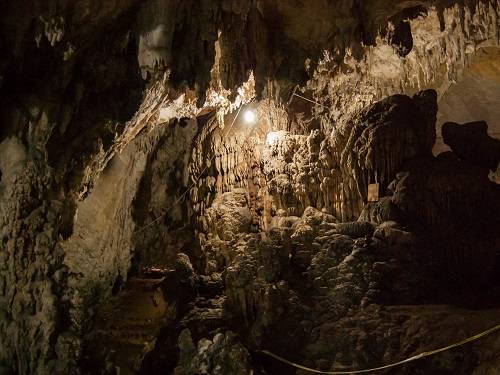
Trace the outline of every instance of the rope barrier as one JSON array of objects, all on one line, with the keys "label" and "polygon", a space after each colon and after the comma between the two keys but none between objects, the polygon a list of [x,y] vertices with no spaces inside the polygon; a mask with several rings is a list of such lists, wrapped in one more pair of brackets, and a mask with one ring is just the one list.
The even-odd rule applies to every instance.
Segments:
[{"label": "rope barrier", "polygon": [[294,96],[298,97],[302,99],[310,102],[320,106],[324,108],[326,108],[326,106],[320,103],[305,97],[298,94],[294,91],[292,95],[293,96]]},{"label": "rope barrier", "polygon": [[[209,162],[196,178],[194,179],[192,183],[180,197],[174,201],[171,205],[167,207],[165,212],[151,222],[135,231],[134,234],[140,233],[154,224],[160,220],[165,217],[168,212],[179,203],[182,201],[187,194],[194,186],[196,184],[203,174],[211,165],[216,156],[216,152],[209,160]],[[229,127],[226,134],[229,134],[239,115],[243,105],[241,105],[238,109],[237,113]]]},{"label": "rope barrier", "polygon": [[290,366],[313,373],[331,375],[345,375],[360,374],[379,371],[395,367],[443,352],[461,346],[489,335],[496,331],[500,330],[500,324],[499,324],[489,329],[467,338],[459,342],[444,347],[421,353],[401,361],[386,365],[369,369],[345,371],[323,371],[314,369],[292,362],[269,351],[263,350],[258,351]]}]

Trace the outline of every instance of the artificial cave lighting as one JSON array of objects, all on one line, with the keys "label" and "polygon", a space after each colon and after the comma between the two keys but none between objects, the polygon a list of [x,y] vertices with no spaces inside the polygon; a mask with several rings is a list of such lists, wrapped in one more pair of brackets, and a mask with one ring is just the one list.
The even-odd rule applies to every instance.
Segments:
[{"label": "artificial cave lighting", "polygon": [[385,369],[399,375],[430,374],[500,374],[500,27],[500,0],[367,1],[320,0],[91,1],[25,0],[22,7],[0,5],[0,375],[104,374],[113,373],[138,375],[372,373]]},{"label": "artificial cave lighting", "polygon": [[248,124],[252,124],[255,123],[256,119],[256,115],[255,115],[254,111],[250,110],[246,110],[244,113],[243,117],[245,122]]}]

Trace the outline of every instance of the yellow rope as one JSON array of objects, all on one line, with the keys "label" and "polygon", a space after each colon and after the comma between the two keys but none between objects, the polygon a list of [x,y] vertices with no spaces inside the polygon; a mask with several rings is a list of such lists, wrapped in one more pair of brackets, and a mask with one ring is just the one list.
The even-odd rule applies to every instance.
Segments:
[{"label": "yellow rope", "polygon": [[293,96],[294,96],[298,97],[302,99],[310,102],[325,108],[326,107],[322,104],[316,101],[310,99],[298,94],[294,91],[292,95]]},{"label": "yellow rope", "polygon": [[335,375],[340,375],[359,374],[379,371],[398,366],[426,357],[458,347],[486,336],[496,331],[500,330],[500,324],[499,324],[491,328],[454,344],[430,351],[424,352],[401,361],[387,365],[382,366],[369,369],[346,371],[322,371],[310,368],[290,361],[271,352],[264,350],[259,351],[277,360],[299,369],[318,374]]}]

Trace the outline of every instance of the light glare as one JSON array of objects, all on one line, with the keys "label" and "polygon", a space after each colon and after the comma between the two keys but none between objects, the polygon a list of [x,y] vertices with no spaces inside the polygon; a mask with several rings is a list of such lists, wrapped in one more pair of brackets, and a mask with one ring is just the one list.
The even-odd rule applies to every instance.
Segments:
[{"label": "light glare", "polygon": [[271,132],[267,134],[266,139],[266,144],[270,146],[274,144],[280,137],[280,133],[278,132]]},{"label": "light glare", "polygon": [[256,118],[256,116],[254,112],[250,110],[246,110],[244,114],[244,118],[245,122],[250,124],[255,122]]}]

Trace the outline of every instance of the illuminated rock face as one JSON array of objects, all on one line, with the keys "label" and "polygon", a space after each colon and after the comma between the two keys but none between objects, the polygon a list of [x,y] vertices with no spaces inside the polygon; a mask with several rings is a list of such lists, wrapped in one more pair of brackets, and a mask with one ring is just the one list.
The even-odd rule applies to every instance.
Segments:
[{"label": "illuminated rock face", "polygon": [[[0,374],[79,374],[88,370],[154,373],[293,373],[289,368],[260,357],[255,350],[268,349],[316,368],[365,368],[452,342],[494,323],[495,315],[481,308],[498,306],[498,211],[498,105],[498,1],[310,1],[79,0],[67,2],[33,0],[18,4],[1,4],[0,35]],[[133,329],[141,330],[141,322],[127,322],[131,335],[125,349],[91,338],[113,336],[113,331],[97,332],[92,322],[103,322],[124,311],[122,301],[148,301],[167,301],[165,326],[153,340],[134,348],[135,370],[120,362],[134,345]],[[493,339],[448,356],[402,368],[399,373],[483,374],[500,369],[497,344]],[[126,281],[133,275],[155,279],[147,297],[132,295],[141,291]],[[370,183],[380,198],[367,204]],[[110,353],[98,360],[90,355],[97,351]],[[453,152],[437,155],[447,143]],[[255,121],[245,114],[248,106],[256,116]],[[462,308],[439,307],[435,304],[456,304]]]},{"label": "illuminated rock face", "polygon": [[[332,365],[362,368],[397,357],[401,342],[424,349],[430,342],[411,331],[436,324],[426,316],[434,310],[441,318],[453,320],[466,313],[468,324],[476,325],[475,318],[463,309],[430,307],[429,303],[479,307],[494,306],[498,285],[497,280],[499,239],[495,214],[500,200],[498,186],[488,180],[483,161],[471,164],[457,153],[431,156],[435,139],[436,93],[425,90],[412,98],[400,95],[389,97],[363,109],[329,136],[317,128],[302,134],[279,129],[269,132],[269,119],[264,116],[250,129],[242,120],[225,135],[220,129],[208,126],[213,131],[200,134],[193,150],[190,169],[195,177],[207,165],[205,172],[192,189],[188,206],[192,206],[193,222],[201,248],[192,257],[200,274],[199,299],[192,299],[195,306],[181,321],[192,332],[203,332],[200,337],[216,339],[207,327],[217,320],[217,326],[239,332],[250,349],[265,347],[318,368],[328,369]],[[464,356],[467,366],[461,368],[458,361],[447,365],[438,358],[432,365],[418,364],[400,369],[403,374],[422,370],[443,371],[448,367],[465,374],[479,368],[474,363],[482,354],[475,352]],[[366,187],[378,176],[380,200],[366,204]],[[332,204],[335,190],[350,196],[358,204],[349,206]],[[477,142],[468,142],[470,149],[479,158],[486,131],[479,126]],[[457,341],[453,331],[436,328],[435,340]],[[215,293],[203,283],[220,278],[224,286]],[[209,342],[202,340],[190,355],[195,361]],[[168,340],[159,344],[151,356],[158,359],[160,349],[168,347]],[[472,125],[453,125],[456,138],[461,139],[461,129]],[[210,354],[209,363],[226,358],[221,354]],[[386,305],[411,305],[416,307],[386,309]],[[188,332],[184,332],[177,342],[182,349]],[[180,367],[187,369],[185,354],[181,354]],[[327,178],[338,172],[338,185]],[[286,371],[268,364],[267,370]],[[351,325],[360,323],[363,329],[353,330]],[[494,368],[496,359],[483,368]],[[262,108],[256,113],[270,113]],[[353,354],[353,345],[360,350]],[[290,129],[301,127],[288,124]]]},{"label": "illuminated rock face", "polygon": [[[288,216],[301,216],[306,207],[313,206],[331,213],[344,220],[356,220],[367,200],[367,188],[370,183],[379,183],[381,196],[405,162],[414,158],[430,156],[435,137],[436,95],[432,90],[416,94],[413,99],[405,96],[390,97],[367,108],[339,127],[330,136],[318,128],[305,134],[296,134],[283,130],[270,132],[260,138],[260,128],[264,120],[256,125],[256,129],[249,131],[243,127],[222,140],[215,137],[216,156],[211,169],[201,178],[193,189],[192,199],[198,215],[204,213],[207,205],[203,200],[205,196],[198,191],[206,191],[210,195],[230,191],[236,186],[248,188],[255,200],[254,209],[262,213],[255,223],[263,229],[267,228],[276,212],[281,211]],[[259,142],[259,151],[249,146],[253,142]],[[196,150],[197,154],[203,154],[202,150]]]}]

